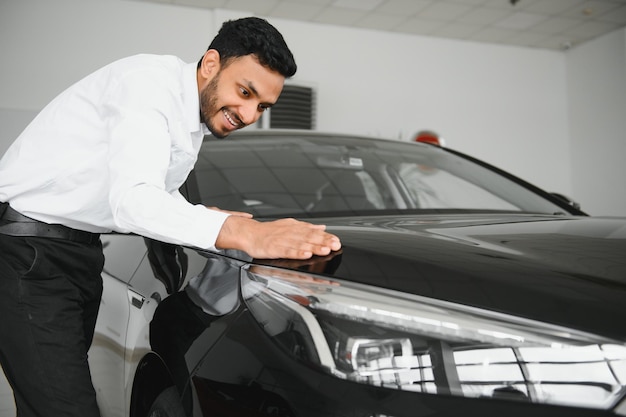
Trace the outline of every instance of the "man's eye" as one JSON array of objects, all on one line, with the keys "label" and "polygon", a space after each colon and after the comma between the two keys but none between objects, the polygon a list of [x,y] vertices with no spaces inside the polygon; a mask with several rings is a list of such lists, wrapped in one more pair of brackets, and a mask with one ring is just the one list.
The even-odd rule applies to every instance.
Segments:
[{"label": "man's eye", "polygon": [[246,96],[246,97],[250,95],[249,91],[243,88],[240,89],[242,95]]}]

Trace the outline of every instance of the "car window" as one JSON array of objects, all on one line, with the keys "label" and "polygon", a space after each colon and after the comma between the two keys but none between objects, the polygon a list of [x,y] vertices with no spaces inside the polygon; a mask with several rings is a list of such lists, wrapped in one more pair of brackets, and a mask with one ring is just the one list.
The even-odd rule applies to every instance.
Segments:
[{"label": "car window", "polygon": [[448,171],[429,165],[410,163],[401,163],[399,170],[399,174],[402,180],[406,185],[412,200],[421,209],[455,208],[499,210],[520,210],[516,206],[489,191],[478,186]]},{"label": "car window", "polygon": [[564,212],[562,208],[513,180],[470,160],[437,147],[412,143],[337,136],[308,136],[303,134],[280,137],[262,137],[250,139],[208,140],[204,142],[195,168],[188,180],[184,192],[191,202],[229,210],[246,211],[260,217],[343,215],[373,214],[386,211],[445,210],[488,210],[545,213]]}]

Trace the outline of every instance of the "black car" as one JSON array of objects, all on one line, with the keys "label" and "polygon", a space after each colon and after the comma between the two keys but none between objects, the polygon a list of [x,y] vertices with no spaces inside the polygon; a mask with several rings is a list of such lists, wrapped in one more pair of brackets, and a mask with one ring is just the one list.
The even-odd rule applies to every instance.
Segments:
[{"label": "black car", "polygon": [[303,131],[250,130],[234,134],[227,140],[206,139],[194,170],[181,192],[193,203],[252,213],[258,219],[293,217],[327,225],[329,231],[341,237],[343,248],[336,253],[303,261],[253,259],[239,251],[203,251],[125,235],[105,235],[105,292],[89,361],[103,416],[283,416],[287,417],[588,416],[626,415],[626,244],[626,219],[590,217],[559,195],[548,193],[496,168],[458,152],[433,145]]}]

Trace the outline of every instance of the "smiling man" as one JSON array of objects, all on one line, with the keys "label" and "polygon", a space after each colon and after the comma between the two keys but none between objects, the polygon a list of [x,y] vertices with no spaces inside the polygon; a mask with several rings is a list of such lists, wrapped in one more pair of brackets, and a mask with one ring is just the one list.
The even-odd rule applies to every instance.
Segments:
[{"label": "smiling man", "polygon": [[104,259],[99,234],[109,232],[134,233],[165,242],[205,248],[237,249],[247,252],[251,257],[305,259],[315,255],[326,255],[341,247],[338,238],[326,232],[324,226],[288,219],[260,223],[245,213],[233,213],[188,203],[178,191],[194,165],[204,136],[209,133],[220,138],[257,121],[263,111],[277,102],[285,80],[296,72],[296,63],[281,34],[266,21],[255,17],[225,22],[199,63],[188,64],[173,56],[139,55],[113,62],[66,89],[41,111],[0,160],[0,333],[0,361],[14,392],[19,416],[73,416],[90,417],[99,415],[87,361],[102,290],[101,273]]},{"label": "smiling man", "polygon": [[[282,90],[284,79],[282,74],[262,65],[256,57],[250,55],[234,59],[226,60],[226,68],[219,54],[215,49],[210,49],[205,54],[200,64],[198,74],[200,97],[201,119],[214,136],[222,138],[231,132],[256,122],[262,113],[276,102]],[[219,88],[235,86],[235,88]]]}]

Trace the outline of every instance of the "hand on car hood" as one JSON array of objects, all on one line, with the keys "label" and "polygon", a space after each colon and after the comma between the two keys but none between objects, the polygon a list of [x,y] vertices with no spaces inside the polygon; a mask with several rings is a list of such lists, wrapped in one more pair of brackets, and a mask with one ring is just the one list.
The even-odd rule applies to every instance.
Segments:
[{"label": "hand on car hood", "polygon": [[622,219],[521,215],[477,215],[364,217],[350,220],[323,219],[329,231],[338,235],[343,243],[343,252],[334,273],[326,273],[338,278],[454,302],[572,327],[626,340],[626,330],[619,323],[626,321],[626,309],[621,307],[626,296],[626,228]]}]

